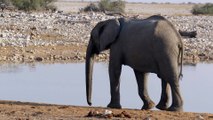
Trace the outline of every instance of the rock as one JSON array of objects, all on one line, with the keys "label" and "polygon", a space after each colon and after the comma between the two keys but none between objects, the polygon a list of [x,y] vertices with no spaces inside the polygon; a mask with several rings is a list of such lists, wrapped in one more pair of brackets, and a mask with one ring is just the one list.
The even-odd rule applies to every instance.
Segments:
[{"label": "rock", "polygon": [[107,115],[112,114],[112,111],[108,110],[105,110],[104,113],[104,115]]},{"label": "rock", "polygon": [[149,117],[144,118],[146,119],[142,119],[145,120],[153,120]]},{"label": "rock", "polygon": [[198,116],[194,119],[197,120],[204,120],[204,117],[201,115],[196,115]]},{"label": "rock", "polygon": [[56,59],[61,59],[63,57],[60,55],[53,55],[53,59],[58,60]]},{"label": "rock", "polygon": [[34,60],[37,62],[39,62],[43,61],[43,58],[41,57],[35,57],[35,59],[33,55]]},{"label": "rock", "polygon": [[180,35],[186,37],[192,38],[196,38],[197,32],[198,31],[193,31],[187,32],[189,31],[183,31],[179,30]]},{"label": "rock", "polygon": [[129,114],[125,111],[121,112],[122,113],[115,114],[110,110],[106,110],[102,113],[98,111],[91,111],[84,117],[96,117],[100,118],[111,119],[112,117],[116,117],[119,118],[117,117],[122,118],[131,118],[131,115]]},{"label": "rock", "polygon": [[[41,46],[45,46],[52,45],[50,46],[62,45],[66,45],[79,44],[79,46],[83,44],[87,45],[90,37],[90,33],[94,26],[100,21],[114,18],[118,18],[120,16],[108,16],[104,14],[100,13],[91,13],[73,14],[57,13],[53,13],[31,12],[33,13],[17,12],[13,11],[9,12],[6,11],[0,15],[4,16],[0,18],[0,31],[1,29],[0,38],[0,46],[14,46],[23,47],[31,45]],[[183,38],[186,53],[200,54],[201,53],[208,55],[207,52],[212,51],[213,47],[213,16],[165,16],[168,20],[172,22],[178,30],[185,31],[196,31],[196,38]],[[100,60],[107,59],[108,53],[105,55],[100,55],[99,58]],[[55,36],[45,37],[50,34]],[[82,58],[76,57],[76,59],[84,59]],[[61,57],[56,59],[62,59]],[[193,36],[195,35],[193,32]],[[196,53],[193,51],[197,51]]]},{"label": "rock", "polygon": [[97,117],[103,115],[98,111],[91,111],[84,117]]}]

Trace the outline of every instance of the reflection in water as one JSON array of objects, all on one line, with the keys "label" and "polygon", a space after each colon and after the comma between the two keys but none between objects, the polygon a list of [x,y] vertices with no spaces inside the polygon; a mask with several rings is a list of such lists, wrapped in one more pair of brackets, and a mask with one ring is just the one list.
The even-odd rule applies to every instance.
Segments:
[{"label": "reflection in water", "polygon": [[[83,106],[87,106],[86,100],[85,85],[85,80],[84,63],[75,63],[71,64],[24,64],[20,65],[12,64],[8,64],[0,65],[0,100],[14,100],[30,102],[38,102],[47,103],[62,104]],[[183,95],[184,101],[184,110],[192,112],[206,112],[213,113],[213,101],[213,94],[209,93],[213,91],[213,86],[212,82],[213,74],[211,73],[213,70],[213,64],[199,64],[195,66],[184,66],[183,72],[184,76],[180,82],[181,86],[181,91]],[[93,83],[93,93],[92,100],[94,106],[106,106],[110,99],[108,70],[107,67],[108,65],[104,63],[96,63],[94,68]],[[137,92],[137,86],[135,77],[131,68],[124,66],[122,70],[121,79],[121,103],[124,108],[133,108],[140,109],[144,103],[140,99]],[[161,85],[160,81],[155,74],[149,74],[149,91],[150,97],[158,104],[160,97]]]},{"label": "reflection in water", "polygon": [[0,64],[0,73],[5,73],[3,72],[8,73],[13,73],[20,72],[26,68],[23,67],[27,67],[30,71],[34,71],[36,67],[36,64],[27,64],[25,65],[21,64],[23,65],[19,64]]}]

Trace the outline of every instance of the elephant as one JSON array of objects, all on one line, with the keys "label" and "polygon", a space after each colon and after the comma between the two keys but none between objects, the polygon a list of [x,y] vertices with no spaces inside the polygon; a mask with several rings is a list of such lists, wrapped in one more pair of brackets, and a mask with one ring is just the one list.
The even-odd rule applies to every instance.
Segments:
[{"label": "elephant", "polygon": [[[179,80],[182,75],[183,47],[183,43],[181,37],[179,33],[175,28],[172,23],[162,16],[158,15],[154,15],[147,18],[143,19],[119,18],[111,19],[99,22],[96,26],[92,29],[90,39],[87,47],[86,54],[86,62],[85,66],[86,78],[86,87],[87,103],[91,106],[92,83],[92,79],[94,59],[95,55],[97,55],[101,52],[108,49],[110,50],[109,55],[109,67],[108,69],[110,81],[110,90],[111,98],[110,102],[107,107],[114,108],[122,108],[120,104],[120,77],[122,65],[130,66],[133,70],[137,81],[138,89],[138,93],[144,104],[141,108],[147,110],[154,108],[155,104],[150,98],[148,94],[147,87],[147,77],[149,73],[155,73],[161,80],[161,84],[162,88],[160,102],[156,106],[159,110],[178,111],[183,111],[183,100],[180,91]],[[168,106],[168,102],[170,98],[170,90],[172,97],[172,102],[171,106]]]}]

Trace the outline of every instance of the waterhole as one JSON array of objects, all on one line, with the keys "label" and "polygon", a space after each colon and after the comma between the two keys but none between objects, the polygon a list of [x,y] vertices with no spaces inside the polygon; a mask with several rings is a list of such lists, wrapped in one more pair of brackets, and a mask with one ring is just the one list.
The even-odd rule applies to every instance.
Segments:
[{"label": "waterhole", "polygon": [[[0,65],[0,100],[10,100],[26,102],[34,102],[56,104],[68,105],[83,106],[88,106],[86,101],[85,78],[85,63],[54,64],[36,64],[4,64]],[[187,65],[183,67],[183,77],[181,81],[180,80],[181,91],[184,101],[184,111],[191,112],[203,112],[213,113],[213,68],[213,64],[208,64],[200,63],[194,66]],[[93,87],[92,98],[93,106],[100,106],[105,107],[110,100],[110,95],[108,71],[108,63],[95,63],[93,75]],[[137,88],[136,80],[132,69],[126,66],[123,66],[121,77],[121,104],[123,108],[141,109],[143,103],[138,95]],[[151,98],[156,104],[159,102],[161,93],[161,82],[159,78],[154,74],[150,74],[148,82],[148,91]]]}]

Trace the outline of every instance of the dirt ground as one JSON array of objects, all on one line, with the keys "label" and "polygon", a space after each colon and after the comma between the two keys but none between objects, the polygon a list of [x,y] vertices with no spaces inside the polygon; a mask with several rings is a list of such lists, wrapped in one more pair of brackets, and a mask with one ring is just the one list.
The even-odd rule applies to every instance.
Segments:
[{"label": "dirt ground", "polygon": [[1,54],[0,57],[0,63],[22,63],[41,62],[50,62],[48,63],[55,62],[82,62],[85,58],[86,45],[60,45],[56,46],[34,46],[18,47],[14,47],[8,46],[4,47],[0,47]]},{"label": "dirt ground", "polygon": [[[0,120],[59,120],[82,119],[129,119],[152,120],[209,120],[213,119],[213,114],[207,113],[201,113],[179,112],[158,111],[154,110],[146,111],[142,110],[126,109],[110,109],[102,107],[86,107],[74,106],[52,105],[48,104],[28,103],[16,101],[4,101],[0,100]],[[10,47],[12,46],[4,47],[0,47],[1,55],[0,63],[10,62],[15,63],[41,62],[83,62],[85,57],[86,44],[75,44],[77,45],[57,46],[38,46],[16,47]],[[71,2],[69,5],[66,3],[58,3],[58,6],[63,10],[71,11],[75,12],[75,10],[79,10],[80,6],[72,5],[76,7],[70,7]],[[170,12],[176,14],[183,14],[185,15],[190,14],[187,10],[191,9],[192,5],[183,5],[183,9],[178,12],[172,12],[171,10],[165,9],[165,12]],[[139,5],[135,4],[130,4],[126,7],[130,14],[131,13],[137,14],[131,8]],[[107,59],[107,54],[103,54],[99,57],[99,61]],[[176,7],[176,4],[169,7],[174,9],[179,10],[179,7]],[[156,7],[155,12],[159,5],[153,5],[153,7]],[[138,9],[145,9],[145,7],[138,7]],[[111,112],[112,110],[112,114],[106,114],[106,112]],[[67,4],[66,7],[62,5]],[[153,11],[146,11],[149,13]],[[169,6],[168,4],[164,6]]]},{"label": "dirt ground", "polygon": [[[85,62],[87,44],[82,43],[84,44],[63,45],[49,46],[36,46],[16,47],[7,46],[3,47],[0,47],[1,54],[0,55],[0,64],[9,63],[30,63],[34,62],[51,63],[56,63],[81,62]],[[213,56],[202,56],[191,54],[185,54],[183,58],[183,63],[186,64],[195,64],[199,62],[205,62],[212,63],[213,61]],[[103,62],[108,61],[109,57],[109,51],[105,51],[97,56],[95,58],[97,62]]]},{"label": "dirt ground", "polygon": [[[0,119],[3,120],[61,120],[82,119],[117,119],[115,120],[122,119],[129,119],[150,120],[209,120],[213,119],[213,114],[203,113],[180,112],[156,111],[152,110],[146,111],[142,110],[126,109],[111,109],[100,107],[87,107],[73,106],[53,105],[49,104],[29,103],[20,102],[16,101],[17,102],[11,101],[0,101]],[[112,112],[112,114],[109,113]]]}]

